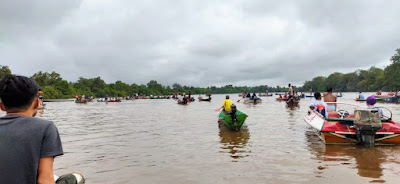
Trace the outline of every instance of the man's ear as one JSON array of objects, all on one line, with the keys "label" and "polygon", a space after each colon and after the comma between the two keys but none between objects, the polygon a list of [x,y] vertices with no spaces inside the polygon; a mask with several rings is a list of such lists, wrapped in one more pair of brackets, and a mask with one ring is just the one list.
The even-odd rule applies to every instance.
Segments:
[{"label": "man's ear", "polygon": [[1,102],[0,103],[0,108],[2,111],[6,111],[4,104]]},{"label": "man's ear", "polygon": [[33,101],[32,106],[35,111],[38,107],[39,105],[39,99],[37,98],[36,97]]}]

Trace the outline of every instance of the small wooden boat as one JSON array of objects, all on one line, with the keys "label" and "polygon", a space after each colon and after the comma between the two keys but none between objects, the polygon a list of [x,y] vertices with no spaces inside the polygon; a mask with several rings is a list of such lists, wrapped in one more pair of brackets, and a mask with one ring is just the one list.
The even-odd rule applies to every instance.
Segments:
[{"label": "small wooden boat", "polygon": [[287,101],[289,99],[287,98],[276,98],[277,101]]},{"label": "small wooden boat", "polygon": [[186,101],[182,100],[181,102],[179,99],[177,103],[181,105],[187,105],[188,103],[188,101]]},{"label": "small wooden boat", "polygon": [[387,109],[390,113],[390,116],[379,117],[378,109],[363,109],[358,106],[354,105],[356,109],[352,115],[347,110],[340,110],[328,113],[328,118],[313,110],[309,110],[308,114],[304,118],[305,122],[315,129],[317,130],[318,137],[326,144],[353,144],[376,145],[400,145],[400,125],[392,120],[392,112]]},{"label": "small wooden boat", "polygon": [[247,92],[243,92],[238,95],[240,97],[245,97],[247,94]]},{"label": "small wooden boat", "polygon": [[223,111],[219,114],[219,120],[217,121],[221,122],[227,127],[233,130],[238,131],[239,131],[247,117],[248,117],[247,115],[240,111],[236,110],[235,112],[236,118],[234,119],[232,118],[232,114],[227,113]]},{"label": "small wooden boat", "polygon": [[206,101],[210,102],[211,100],[211,98],[205,98],[207,99],[200,98],[197,100],[202,101]]},{"label": "small wooden boat", "polygon": [[[385,99],[377,98],[376,97],[376,101],[379,102],[385,102]],[[359,101],[363,102],[367,100],[366,99],[362,99],[356,98],[355,101]]]},{"label": "small wooden boat", "polygon": [[75,103],[87,103],[87,100],[75,100]]},{"label": "small wooden boat", "polygon": [[287,100],[286,102],[287,106],[291,108],[296,107],[299,105],[299,101],[293,100]]},{"label": "small wooden boat", "polygon": [[121,102],[121,100],[119,99],[116,99],[107,101],[108,102]]},{"label": "small wooden boat", "polygon": [[255,104],[262,103],[262,99],[261,98],[257,98],[256,100],[249,98],[245,98],[244,100],[243,98],[243,102],[246,104],[253,103]]},{"label": "small wooden boat", "polygon": [[366,99],[362,99],[356,98],[355,101],[366,101]]},{"label": "small wooden boat", "polygon": [[260,94],[257,96],[264,97],[269,97],[274,95],[272,94]]},{"label": "small wooden boat", "polygon": [[381,102],[394,103],[396,102],[396,96],[390,95],[374,95],[378,102],[378,99],[382,100],[381,101]]}]

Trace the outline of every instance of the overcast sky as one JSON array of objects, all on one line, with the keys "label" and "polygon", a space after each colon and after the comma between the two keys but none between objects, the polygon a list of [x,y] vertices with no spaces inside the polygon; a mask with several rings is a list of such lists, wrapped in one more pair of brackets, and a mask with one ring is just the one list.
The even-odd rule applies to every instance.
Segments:
[{"label": "overcast sky", "polygon": [[56,72],[69,81],[76,81],[80,76],[91,78],[99,76],[109,83],[118,80],[128,83],[146,84],[149,80],[156,80],[164,85],[170,85],[175,82],[185,85],[193,86],[228,85],[259,85],[284,86],[288,83],[302,85],[304,81],[320,75],[326,76],[334,72],[345,73],[374,66],[382,68],[390,64],[389,58],[395,54],[395,49],[400,48],[400,0],[361,0],[357,1],[317,0],[288,1],[264,0],[125,0],[0,0],[0,65],[9,66],[13,73],[29,76],[39,71]]}]

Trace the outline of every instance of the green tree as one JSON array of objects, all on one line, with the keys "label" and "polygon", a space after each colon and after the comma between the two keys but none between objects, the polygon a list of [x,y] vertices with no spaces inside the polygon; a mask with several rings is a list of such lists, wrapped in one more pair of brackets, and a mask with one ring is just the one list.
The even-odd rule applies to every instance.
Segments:
[{"label": "green tree", "polygon": [[387,90],[396,90],[400,89],[400,63],[393,63],[385,68],[384,73],[384,89]]},{"label": "green tree", "polygon": [[395,54],[392,56],[390,60],[391,60],[393,64],[398,63],[400,63],[400,49],[397,49]]},{"label": "green tree", "polygon": [[8,66],[4,66],[0,65],[0,80],[2,80],[5,76],[10,75],[12,74],[10,68],[9,70]]}]

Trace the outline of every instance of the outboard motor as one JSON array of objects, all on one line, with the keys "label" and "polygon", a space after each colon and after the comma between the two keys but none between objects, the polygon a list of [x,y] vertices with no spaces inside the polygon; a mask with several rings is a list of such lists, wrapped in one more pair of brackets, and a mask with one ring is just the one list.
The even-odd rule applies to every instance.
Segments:
[{"label": "outboard motor", "polygon": [[234,124],[234,125],[236,129],[237,120],[236,115],[237,109],[236,105],[232,104],[231,107],[231,113],[232,121]]},{"label": "outboard motor", "polygon": [[382,126],[381,120],[377,109],[367,109],[363,110],[355,110],[354,117],[354,122],[356,131],[357,139],[357,143],[359,144],[370,145],[374,145],[375,143],[375,137],[376,133]]}]

